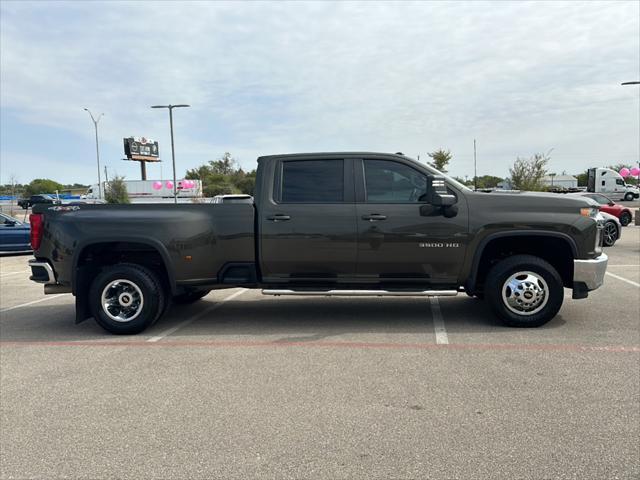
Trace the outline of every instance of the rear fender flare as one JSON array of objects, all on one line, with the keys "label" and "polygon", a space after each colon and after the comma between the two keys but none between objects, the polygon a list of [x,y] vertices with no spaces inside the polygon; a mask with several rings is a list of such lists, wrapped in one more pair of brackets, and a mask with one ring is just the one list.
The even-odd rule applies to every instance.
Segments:
[{"label": "rear fender flare", "polygon": [[159,253],[162,259],[167,272],[168,280],[172,295],[177,292],[174,267],[166,247],[160,242],[154,238],[142,236],[134,236],[128,235],[126,236],[108,236],[97,239],[91,239],[80,242],[77,246],[74,253],[73,258],[72,292],[75,296],[78,287],[77,284],[78,263],[82,253],[87,247],[102,243],[116,242],[139,243],[151,247]]}]

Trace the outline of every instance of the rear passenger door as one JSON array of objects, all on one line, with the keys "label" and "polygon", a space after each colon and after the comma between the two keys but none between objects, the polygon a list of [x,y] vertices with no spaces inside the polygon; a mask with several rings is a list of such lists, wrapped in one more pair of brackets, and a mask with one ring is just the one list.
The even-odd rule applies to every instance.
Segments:
[{"label": "rear passenger door", "polygon": [[290,283],[319,282],[336,283],[354,276],[356,268],[357,245],[356,232],[356,210],[354,199],[353,160],[341,158],[294,157],[275,160],[265,174],[275,179],[270,189],[262,194],[263,201],[259,210],[260,262],[263,281],[267,283]]}]

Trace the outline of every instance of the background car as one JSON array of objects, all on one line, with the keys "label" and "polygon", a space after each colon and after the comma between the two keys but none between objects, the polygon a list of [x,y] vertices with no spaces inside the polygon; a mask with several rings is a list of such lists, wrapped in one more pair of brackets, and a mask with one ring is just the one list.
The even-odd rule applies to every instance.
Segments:
[{"label": "background car", "polygon": [[590,198],[596,201],[600,206],[600,210],[618,218],[622,226],[626,226],[631,222],[633,218],[631,210],[622,205],[617,204],[605,195],[597,193],[590,193],[586,192],[578,194],[578,195]]},{"label": "background car", "polygon": [[602,211],[599,213],[604,217],[603,242],[604,247],[610,247],[614,245],[616,241],[620,238],[622,229],[621,224],[617,217]]},{"label": "background car", "polygon": [[28,199],[21,199],[17,202],[19,206],[26,210],[34,205],[39,204],[50,204],[59,203],[59,201],[54,195],[48,194],[39,194],[35,195],[31,195]]},{"label": "background car", "polygon": [[30,238],[30,226],[28,223],[24,223],[8,215],[0,213],[0,252],[4,253],[9,252],[26,252],[31,251]]}]

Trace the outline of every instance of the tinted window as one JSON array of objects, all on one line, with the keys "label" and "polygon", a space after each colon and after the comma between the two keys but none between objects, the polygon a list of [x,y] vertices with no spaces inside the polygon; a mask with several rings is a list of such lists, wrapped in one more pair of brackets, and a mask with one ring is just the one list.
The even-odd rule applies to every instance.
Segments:
[{"label": "tinted window", "polygon": [[616,183],[617,185],[621,185],[624,186],[625,184],[624,180],[620,179],[616,179]]},{"label": "tinted window", "polygon": [[364,160],[364,171],[366,195],[366,201],[374,203],[417,203],[425,201],[427,188],[427,180],[426,176],[412,168],[397,162],[381,160]]},{"label": "tinted window", "polygon": [[610,201],[607,197],[600,195],[589,195],[589,199],[590,198],[594,200],[600,204],[605,205],[609,203]]},{"label": "tinted window", "polygon": [[344,183],[343,160],[307,160],[303,161],[283,161],[282,176],[282,186],[281,201],[288,203],[337,203],[343,201]]}]

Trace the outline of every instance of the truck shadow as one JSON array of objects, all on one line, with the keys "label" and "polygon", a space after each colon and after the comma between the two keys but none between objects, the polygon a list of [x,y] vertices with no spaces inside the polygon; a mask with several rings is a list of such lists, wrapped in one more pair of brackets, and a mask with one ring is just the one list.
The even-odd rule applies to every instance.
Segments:
[{"label": "truck shadow", "polygon": [[[429,298],[279,298],[259,297],[225,303],[224,307],[203,316],[179,331],[178,336],[202,336],[223,337],[244,336],[266,336],[279,337],[273,341],[294,342],[317,341],[333,337],[376,334],[380,336],[404,334],[416,336],[433,335],[434,327]],[[474,332],[495,333],[516,332],[520,335],[525,330],[504,327],[483,301],[466,297],[439,299],[442,314],[447,330],[455,333]],[[181,307],[175,309],[153,329],[160,331],[170,328],[184,318],[190,318]],[[565,321],[559,315],[541,329],[557,328],[564,325]],[[199,306],[198,311],[206,310]]]},{"label": "truck shadow", "polygon": [[[357,341],[357,335],[377,335],[376,341],[384,341],[381,337],[405,334],[419,341],[425,341],[425,335],[432,337],[434,330],[429,298],[282,298],[256,297],[243,300],[226,302],[220,309],[201,315],[216,302],[204,300],[188,306],[173,306],[159,322],[140,336],[115,336],[106,332],[91,319],[76,325],[73,303],[51,306],[38,305],[14,311],[3,316],[0,340],[15,342],[62,342],[112,340],[142,340],[165,331],[192,317],[197,316],[195,320],[168,337],[219,337],[227,339],[234,336],[251,337],[271,337],[269,341],[296,342],[311,342],[341,336]],[[442,314],[447,331],[452,333],[477,332],[489,333],[524,332],[502,326],[484,302],[466,297],[439,299]],[[557,328],[563,326],[565,322],[560,315],[540,329]],[[532,336],[539,329],[531,329]]]}]

